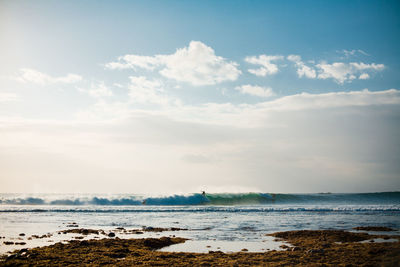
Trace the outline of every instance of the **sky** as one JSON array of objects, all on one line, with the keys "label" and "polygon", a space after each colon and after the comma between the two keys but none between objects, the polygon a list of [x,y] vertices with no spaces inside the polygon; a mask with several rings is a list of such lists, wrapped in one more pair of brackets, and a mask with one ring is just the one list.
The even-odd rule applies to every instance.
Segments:
[{"label": "sky", "polygon": [[400,2],[396,1],[163,1],[40,1],[2,0],[0,8],[0,193],[186,193],[204,190],[211,192],[279,192],[286,193],[399,191],[400,184]]}]

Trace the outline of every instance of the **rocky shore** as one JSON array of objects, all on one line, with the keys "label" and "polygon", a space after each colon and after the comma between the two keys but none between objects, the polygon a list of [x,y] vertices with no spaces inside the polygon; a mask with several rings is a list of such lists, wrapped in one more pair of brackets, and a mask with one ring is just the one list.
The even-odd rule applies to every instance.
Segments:
[{"label": "rocky shore", "polygon": [[[283,265],[290,266],[400,266],[400,236],[380,235],[372,235],[365,232],[352,232],[336,230],[303,230],[299,231],[278,232],[270,235],[279,240],[283,240],[289,244],[281,251],[270,251],[262,253],[245,252],[227,253],[216,251],[209,251],[209,253],[195,253],[161,252],[157,250],[163,247],[184,242],[187,239],[176,237],[146,238],[138,239],[123,239],[108,236],[102,239],[84,240],[72,240],[67,243],[57,243],[53,245],[38,248],[17,250],[10,255],[1,256],[0,266],[97,266],[101,265],[118,266],[136,266],[140,265],[151,266],[165,265],[170,266],[279,266]],[[84,235],[98,230],[82,229],[75,229]],[[383,231],[386,229],[372,228],[376,231]],[[372,229],[357,229],[367,231]]]}]

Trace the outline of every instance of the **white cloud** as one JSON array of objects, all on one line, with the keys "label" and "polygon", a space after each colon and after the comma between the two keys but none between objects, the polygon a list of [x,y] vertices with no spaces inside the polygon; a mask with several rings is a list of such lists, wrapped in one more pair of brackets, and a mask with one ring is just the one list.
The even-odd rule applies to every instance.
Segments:
[{"label": "white cloud", "polygon": [[[336,62],[330,64],[323,62],[314,66],[318,69],[318,76],[316,70],[312,67],[308,66],[304,63],[299,55],[290,55],[286,57],[290,61],[294,63],[297,68],[297,73],[300,78],[304,76],[308,78],[329,79],[333,79],[336,83],[342,84],[345,82],[350,82],[358,78],[362,80],[369,79],[371,75],[366,72],[374,72],[381,71],[385,68],[384,64],[378,64],[374,63],[368,64],[361,62],[350,62],[352,63]],[[352,50],[350,51],[344,50],[344,52],[347,56],[350,55],[354,55],[356,52],[363,53],[358,50]]]},{"label": "white cloud", "polygon": [[257,57],[255,56],[245,57],[245,61],[251,64],[257,65],[261,65],[262,66],[256,69],[248,69],[249,72],[257,76],[264,76],[276,74],[279,70],[278,65],[274,63],[271,62],[281,60],[285,57],[278,55],[273,55],[275,56],[267,55],[261,55]]},{"label": "white cloud", "polygon": [[16,76],[16,80],[25,83],[33,83],[41,85],[45,85],[55,83],[74,83],[78,82],[82,80],[82,77],[76,74],[68,74],[65,76],[57,77],[53,77],[47,74],[38,71],[33,69],[23,68],[19,70],[21,71],[21,73],[17,78]]},{"label": "white cloud", "polygon": [[117,62],[112,62],[105,64],[106,68],[113,69],[133,69],[142,68],[148,70],[153,70],[158,66],[162,64],[161,59],[159,56],[153,56],[155,57],[150,56],[132,55],[125,55],[120,57],[119,57]]},{"label": "white cloud", "polygon": [[210,103],[199,106],[181,106],[176,109],[171,109],[168,111],[163,111],[162,114],[169,114],[174,120],[194,121],[201,123],[220,125],[238,126],[239,121],[241,127],[259,127],[270,116],[271,112],[290,112],[316,110],[320,111],[325,109],[361,107],[387,105],[400,105],[400,90],[393,89],[382,91],[370,91],[366,89],[361,91],[337,92],[318,94],[301,93],[293,95],[285,96],[269,101],[260,102],[255,104],[244,104],[234,105],[230,103]]},{"label": "white cloud", "polygon": [[213,49],[200,42],[191,41],[188,48],[178,49],[175,54],[167,56],[162,56],[162,58],[165,63],[165,68],[160,71],[163,76],[180,81],[188,82],[194,85],[210,85],[220,83],[224,81],[235,81],[241,73],[241,71],[237,69],[238,64],[234,62],[229,62],[225,59],[219,56],[216,56]]},{"label": "white cloud", "polygon": [[361,54],[367,56],[369,56],[369,54],[364,51],[360,49],[357,49],[349,50],[344,49],[340,51],[336,51],[339,53],[344,54],[344,57],[347,58],[352,57],[350,56],[355,56],[357,54]]},{"label": "white cloud", "polygon": [[300,78],[304,76],[308,78],[312,78],[312,79],[316,78],[316,70],[306,65],[305,64],[301,59],[302,58],[298,55],[290,55],[286,58],[290,61],[294,62],[297,68],[297,73]]},{"label": "white cloud", "polygon": [[337,83],[342,84],[345,82],[349,82],[355,79],[358,74],[362,72],[359,78],[364,79],[368,76],[364,75],[367,74],[366,71],[381,71],[385,68],[384,64],[378,64],[374,63],[370,64],[366,64],[361,62],[357,63],[357,62],[346,63],[340,62],[336,62],[331,64],[325,63],[321,63],[316,65],[319,70],[318,79],[326,79],[333,78]]},{"label": "white cloud", "polygon": [[106,86],[104,82],[100,82],[96,84],[93,83],[91,84],[89,89],[79,88],[77,89],[81,92],[82,92],[86,93],[95,98],[109,97],[114,95],[113,94],[112,91]]},{"label": "white cloud", "polygon": [[365,80],[370,78],[370,75],[366,73],[362,73],[359,77],[360,80]]},{"label": "white cloud", "polygon": [[400,104],[400,91],[395,89],[380,91],[369,91],[367,88],[361,91],[339,92],[335,92],[320,94],[316,94],[304,93],[286,96],[280,98],[275,100],[258,104],[258,108],[262,108],[268,110],[303,110],[310,109],[333,108],[343,107],[362,106]]},{"label": "white cloud", "polygon": [[113,62],[106,64],[106,68],[113,69],[123,69],[130,68],[132,69],[141,68],[149,70],[154,70],[157,68],[161,68],[159,72],[164,77],[175,80],[179,82],[186,82],[196,86],[217,84],[226,81],[235,81],[241,73],[236,62],[226,60],[224,57],[217,56],[212,48],[199,41],[191,41],[189,46],[177,50],[174,54],[166,55],[145,56],[135,55],[126,55],[118,58],[118,62]]},{"label": "white cloud", "polygon": [[303,62],[301,61],[301,57],[300,55],[296,55],[290,54],[292,55],[288,55],[287,58],[289,61],[296,62],[294,63]]},{"label": "white cloud", "polygon": [[19,100],[20,99],[18,95],[14,93],[1,93],[0,91],[0,103],[5,102],[14,102]]},{"label": "white cloud", "polygon": [[366,64],[362,62],[358,63],[356,62],[352,62],[354,63],[350,63],[351,66],[358,70],[370,70],[381,71],[385,68],[384,64],[378,64],[374,63],[370,64]]},{"label": "white cloud", "polygon": [[265,119],[269,117],[272,112],[285,112],[355,107],[386,105],[400,105],[400,91],[395,89],[374,92],[366,89],[361,91],[337,92],[318,94],[303,93],[281,97],[270,101],[265,101],[252,104],[212,103],[208,103],[200,105],[186,105],[170,97],[168,97],[158,91],[154,92],[150,84],[145,90],[141,85],[143,80],[139,79],[135,88],[141,88],[136,99],[143,101],[138,103],[153,103],[162,105],[163,108],[158,110],[152,109],[133,109],[127,105],[119,103],[118,105],[103,103],[91,111],[81,112],[82,116],[91,120],[102,120],[103,116],[108,119],[113,118],[118,119],[132,116],[132,112],[143,114],[151,114],[154,116],[167,116],[173,120],[194,123],[201,123],[211,125],[222,125],[237,126],[240,121],[240,126],[245,128],[259,127]]},{"label": "white cloud", "polygon": [[306,76],[308,78],[315,78],[316,76],[316,74],[315,70],[310,67],[306,66],[307,65],[302,65],[302,66],[298,68],[297,72],[299,76],[299,77]]},{"label": "white cloud", "polygon": [[268,87],[264,87],[253,85],[244,85],[234,88],[244,94],[246,94],[263,97],[270,97],[274,95],[274,93],[272,89]]}]

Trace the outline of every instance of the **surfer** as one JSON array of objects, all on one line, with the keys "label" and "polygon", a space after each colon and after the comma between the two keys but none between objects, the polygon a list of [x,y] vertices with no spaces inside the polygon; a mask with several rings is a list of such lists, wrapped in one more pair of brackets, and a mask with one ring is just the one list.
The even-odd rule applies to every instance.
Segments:
[{"label": "surfer", "polygon": [[142,202],[142,205],[146,205],[146,200],[145,198]]},{"label": "surfer", "polygon": [[202,191],[202,196],[204,196],[205,198],[206,194],[205,191]]}]

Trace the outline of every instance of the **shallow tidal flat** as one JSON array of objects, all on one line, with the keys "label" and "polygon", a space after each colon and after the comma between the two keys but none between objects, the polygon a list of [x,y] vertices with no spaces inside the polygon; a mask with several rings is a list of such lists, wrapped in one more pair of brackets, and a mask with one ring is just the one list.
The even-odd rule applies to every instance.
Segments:
[{"label": "shallow tidal flat", "polygon": [[[0,266],[66,266],[70,265],[79,266],[89,265],[132,266],[142,265],[153,266],[161,265],[178,266],[277,266],[281,265],[296,266],[400,266],[400,236],[370,234],[365,231],[384,231],[389,229],[370,228],[358,228],[356,232],[352,232],[337,230],[305,230],[281,232],[268,234],[274,238],[288,245],[281,245],[282,250],[272,250],[264,252],[247,252],[245,248],[241,252],[225,253],[218,251],[211,251],[204,253],[164,252],[159,249],[176,244],[184,243],[187,239],[178,237],[121,239],[112,235],[102,235],[102,239],[80,240],[71,240],[64,243],[60,242],[49,246],[17,250],[10,254],[2,256]],[[102,234],[101,230],[75,229],[74,232],[84,236],[90,234]]]}]

